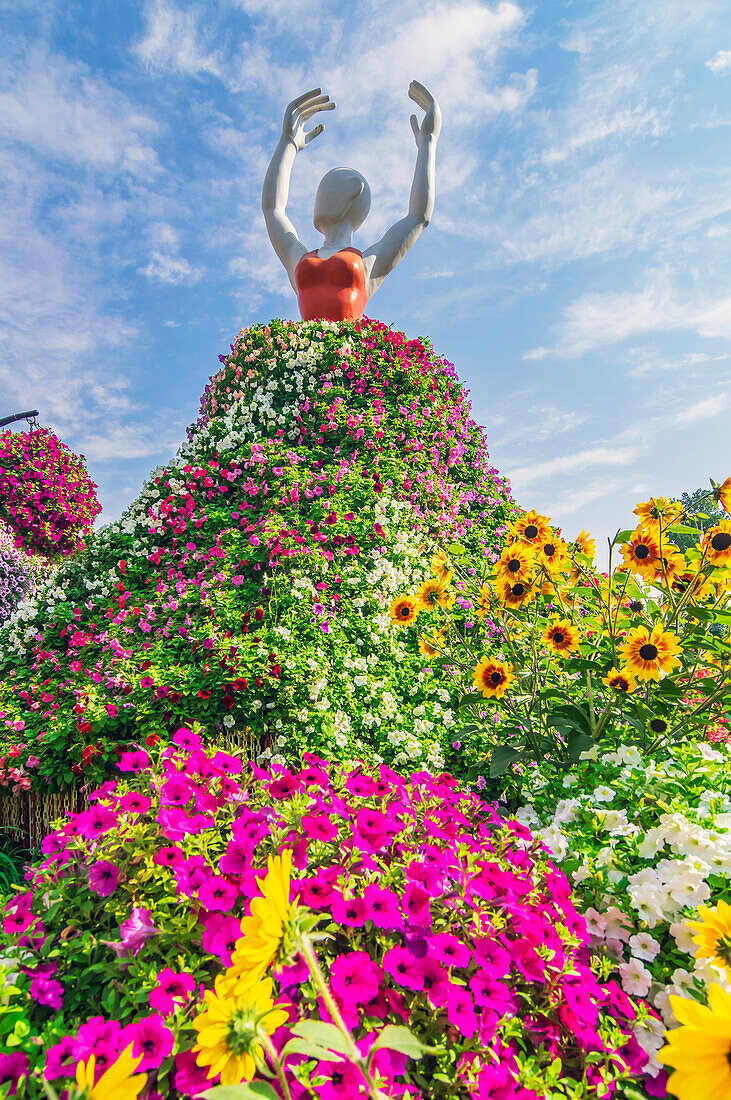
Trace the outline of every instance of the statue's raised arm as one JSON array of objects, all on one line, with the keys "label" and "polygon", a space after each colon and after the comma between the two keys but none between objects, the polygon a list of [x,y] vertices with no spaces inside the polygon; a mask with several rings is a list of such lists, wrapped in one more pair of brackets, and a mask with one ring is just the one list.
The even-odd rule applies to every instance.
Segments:
[{"label": "statue's raised arm", "polygon": [[335,104],[319,87],[296,98],[286,108],[281,137],[264,178],[262,205],[270,240],[296,291],[303,319],[349,320],[361,317],[369,298],[407,252],[429,222],[433,211],[435,190],[435,148],[441,125],[441,113],[435,100],[424,86],[413,80],[408,94],[426,112],[421,124],[413,114],[411,124],[418,150],[408,214],[388,230],[381,240],[362,253],[352,246],[352,237],[370,210],[370,189],[363,175],[351,168],[334,168],[323,177],[317,189],[313,222],[325,240],[318,250],[307,251],[286,213],[290,176],[296,154],[324,129],[322,122],[306,132],[305,123],[318,112],[335,109]]}]

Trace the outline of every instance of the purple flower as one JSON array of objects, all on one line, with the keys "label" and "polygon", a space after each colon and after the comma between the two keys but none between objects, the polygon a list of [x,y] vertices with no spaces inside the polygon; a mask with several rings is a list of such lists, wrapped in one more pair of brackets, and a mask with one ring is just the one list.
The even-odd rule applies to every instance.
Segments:
[{"label": "purple flower", "polygon": [[234,907],[239,895],[237,888],[233,886],[222,876],[211,876],[201,887],[198,893],[198,900],[207,909],[222,912],[228,912]]},{"label": "purple flower", "polygon": [[17,1094],[17,1087],[20,1079],[28,1074],[29,1064],[27,1056],[20,1052],[14,1052],[10,1054],[0,1054],[0,1083],[10,1083],[10,1087],[6,1095],[13,1096]]},{"label": "purple flower", "polygon": [[202,946],[205,951],[219,957],[226,967],[231,964],[231,956],[236,942],[241,936],[240,920],[232,916],[214,912],[206,919],[202,939]]},{"label": "purple flower", "polygon": [[391,891],[371,883],[366,888],[364,892],[364,899],[368,916],[377,928],[391,929],[401,927],[403,920],[399,909],[397,896]]},{"label": "purple flower", "polygon": [[89,888],[101,897],[109,897],[114,893],[117,887],[119,875],[119,869],[117,865],[111,862],[102,860],[91,864],[88,875]]},{"label": "purple flower", "polygon": [[196,982],[192,975],[185,972],[177,972],[164,967],[158,974],[158,986],[150,992],[149,999],[150,1007],[164,1015],[172,1014],[178,1000],[185,1001],[189,995],[195,990]]},{"label": "purple flower", "polygon": [[64,1077],[73,1077],[75,1070],[76,1062],[73,1056],[74,1037],[69,1035],[62,1038],[60,1042],[46,1049],[43,1069],[44,1075],[49,1081]]},{"label": "purple flower", "polygon": [[345,1003],[366,1004],[377,996],[383,972],[380,966],[374,963],[366,951],[356,951],[336,958],[330,969],[330,984],[337,997]]},{"label": "purple flower", "polygon": [[173,1032],[166,1026],[162,1017],[157,1014],[142,1018],[125,1028],[120,1037],[120,1048],[125,1049],[131,1042],[133,1046],[133,1056],[142,1058],[138,1068],[138,1073],[158,1068],[164,1059],[172,1053],[175,1040]]},{"label": "purple flower", "polygon": [[137,956],[145,941],[159,934],[160,930],[153,925],[150,912],[144,908],[133,908],[131,915],[120,927],[122,941],[101,941],[115,952],[118,958],[124,958],[130,955]]},{"label": "purple flower", "polygon": [[332,919],[337,924],[341,924],[351,927],[363,927],[368,917],[366,902],[361,898],[355,897],[347,900],[339,892],[334,892],[332,900]]},{"label": "purple flower", "polygon": [[383,959],[383,969],[390,974],[399,985],[414,990],[420,990],[424,988],[424,975],[421,960],[417,959],[410,951],[400,946],[395,946],[387,951]]},{"label": "purple flower", "polygon": [[64,987],[60,982],[44,974],[40,974],[33,977],[30,987],[30,995],[37,1003],[48,1006],[56,1010],[62,1009]]},{"label": "purple flower", "polygon": [[124,772],[138,772],[147,768],[150,763],[150,757],[143,749],[123,753],[116,766],[120,770]]}]

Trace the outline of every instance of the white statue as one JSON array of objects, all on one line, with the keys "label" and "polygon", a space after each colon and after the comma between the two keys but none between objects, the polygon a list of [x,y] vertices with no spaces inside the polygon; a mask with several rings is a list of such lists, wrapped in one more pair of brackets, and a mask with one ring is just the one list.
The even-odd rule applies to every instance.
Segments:
[{"label": "white statue", "polygon": [[324,318],[341,321],[362,316],[367,302],[428,225],[433,211],[435,191],[435,149],[441,126],[441,114],[438,104],[424,86],[412,80],[408,94],[426,113],[420,125],[414,114],[410,119],[418,151],[408,214],[389,229],[381,239],[362,253],[352,246],[352,236],[370,212],[371,194],[367,181],[357,170],[336,167],[324,176],[317,189],[313,223],[325,239],[320,248],[308,253],[286,213],[290,176],[296,154],[324,130],[322,122],[307,132],[304,124],[316,113],[334,109],[336,105],[319,87],[294,99],[285,110],[282,134],[267,171],[262,191],[262,206],[270,240],[297,294],[303,319]]}]

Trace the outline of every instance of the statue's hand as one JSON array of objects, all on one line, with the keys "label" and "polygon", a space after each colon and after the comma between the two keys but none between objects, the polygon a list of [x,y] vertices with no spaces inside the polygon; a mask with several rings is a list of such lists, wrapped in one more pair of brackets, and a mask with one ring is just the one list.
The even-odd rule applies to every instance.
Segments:
[{"label": "statue's hand", "polygon": [[301,150],[314,138],[324,130],[324,125],[320,124],[309,131],[305,131],[305,124],[310,117],[320,111],[331,110],[336,107],[335,102],[330,100],[329,95],[321,93],[321,88],[316,88],[299,96],[288,105],[285,111],[282,134],[284,138],[293,143],[297,151]]},{"label": "statue's hand", "polygon": [[438,138],[441,128],[441,112],[439,106],[434,98],[422,84],[414,80],[409,86],[409,96],[426,112],[420,126],[415,115],[411,115],[410,120],[416,143],[419,148],[427,137],[432,136]]}]

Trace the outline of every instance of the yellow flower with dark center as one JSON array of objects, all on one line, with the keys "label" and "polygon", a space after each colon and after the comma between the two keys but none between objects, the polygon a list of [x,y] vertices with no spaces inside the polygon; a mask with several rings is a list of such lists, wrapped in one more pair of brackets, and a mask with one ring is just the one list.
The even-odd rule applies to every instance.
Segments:
[{"label": "yellow flower with dark center", "polygon": [[677,655],[682,650],[674,633],[664,631],[661,625],[654,625],[651,630],[642,625],[631,630],[620,647],[624,660],[624,671],[628,672],[640,681],[660,681],[663,673],[669,673],[679,662]]},{"label": "yellow flower with dark center", "polygon": [[725,481],[714,490],[714,497],[719,501],[726,512],[731,514],[731,475]]},{"label": "yellow flower with dark center", "polygon": [[519,609],[533,599],[535,591],[532,581],[516,581],[501,579],[496,582],[496,593],[501,603],[512,609]]},{"label": "yellow flower with dark center", "polygon": [[731,905],[720,899],[714,910],[701,904],[698,908],[699,921],[686,921],[687,927],[697,932],[692,941],[699,947],[695,954],[695,958],[708,958],[711,964],[731,971]]},{"label": "yellow flower with dark center", "polygon": [[582,529],[576,538],[574,545],[579,552],[588,558],[593,559],[596,549],[596,545],[595,541],[590,534],[586,532]]},{"label": "yellow flower with dark center", "polygon": [[688,594],[689,599],[696,601],[703,601],[712,593],[716,577],[707,577],[702,573],[691,570],[685,570],[677,574],[672,583],[673,590],[684,595],[690,590]]},{"label": "yellow flower with dark center", "polygon": [[519,517],[509,525],[509,530],[512,535],[534,546],[549,534],[549,518],[539,514],[533,510]]},{"label": "yellow flower with dark center", "polygon": [[661,496],[657,498],[651,497],[647,502],[639,503],[633,513],[638,516],[642,523],[653,521],[666,525],[678,521],[684,513],[684,508],[681,503]]},{"label": "yellow flower with dark center", "polygon": [[418,645],[420,654],[431,660],[442,652],[446,643],[446,639],[444,629],[426,634],[420,636]]},{"label": "yellow flower with dark center", "polygon": [[567,565],[566,544],[557,534],[550,534],[536,545],[538,563],[550,574],[555,574],[559,572]]},{"label": "yellow flower with dark center", "polygon": [[492,658],[486,657],[473,669],[473,682],[475,687],[486,698],[501,699],[514,679],[514,670],[511,664]]},{"label": "yellow flower with dark center", "polygon": [[445,582],[435,578],[424,581],[420,587],[417,594],[421,610],[431,613],[436,606],[446,609],[451,608],[454,604],[456,597],[454,593],[449,591]]},{"label": "yellow flower with dark center", "polygon": [[731,565],[731,520],[722,520],[718,525],[708,530],[705,534],[701,548],[705,554],[706,560],[717,566]]},{"label": "yellow flower with dark center", "polygon": [[274,1008],[271,977],[256,981],[244,978],[233,983],[224,975],[216,983],[215,991],[207,990],[204,996],[206,1009],[193,1020],[193,1026],[198,1033],[197,1042],[193,1048],[198,1065],[208,1069],[207,1075],[210,1080],[219,1074],[222,1086],[235,1085],[252,1079],[256,1071],[256,1059],[262,1056],[261,1034],[271,1034],[287,1020],[289,1015],[286,1009]]},{"label": "yellow flower with dark center", "polygon": [[480,598],[477,607],[477,616],[480,623],[490,612],[493,593],[487,585],[483,584],[480,589]]},{"label": "yellow flower with dark center", "polygon": [[454,574],[452,564],[447,554],[443,550],[439,550],[431,559],[431,567],[435,577],[440,581],[446,584],[450,582]]},{"label": "yellow flower with dark center", "polygon": [[620,546],[620,550],[624,560],[624,564],[634,573],[648,579],[652,578],[660,559],[660,546],[656,533],[645,528],[639,528],[633,535],[629,542]]},{"label": "yellow flower with dark center", "polygon": [[391,620],[394,624],[405,627],[413,624],[418,616],[421,607],[418,598],[407,595],[402,595],[393,600],[390,606],[390,612]]},{"label": "yellow flower with dark center", "polygon": [[675,1069],[668,1081],[668,1091],[681,1100],[727,1100],[731,1095],[731,996],[715,982],[708,987],[708,1007],[692,999],[670,995],[670,1005],[681,1026],[665,1033],[667,1045],[659,1051],[657,1057],[660,1062]]},{"label": "yellow flower with dark center", "polygon": [[500,578],[518,581],[527,579],[535,567],[534,551],[520,542],[516,542],[504,548],[497,564],[497,573]]},{"label": "yellow flower with dark center", "polygon": [[620,693],[630,693],[636,688],[636,683],[633,677],[625,671],[619,670],[615,668],[611,668],[606,676],[602,678],[602,682],[607,686]]},{"label": "yellow flower with dark center", "polygon": [[292,851],[288,849],[276,856],[269,855],[267,876],[256,880],[263,896],[252,899],[249,916],[242,919],[241,926],[242,938],[236,941],[231,963],[231,973],[239,975],[251,975],[257,978],[261,977],[272,962],[285,960],[279,956],[290,954],[288,942],[297,913],[297,904],[289,899]]},{"label": "yellow flower with dark center", "polygon": [[566,618],[555,620],[549,624],[543,635],[543,639],[547,646],[555,653],[562,655],[578,650],[580,643],[580,631]]},{"label": "yellow flower with dark center", "polygon": [[663,547],[661,556],[657,562],[654,574],[651,578],[652,584],[672,587],[677,579],[687,568],[687,564],[684,554],[670,548],[667,544]]},{"label": "yellow flower with dark center", "polygon": [[133,1046],[129,1045],[106,1070],[95,1085],[94,1083],[96,1059],[93,1053],[86,1062],[78,1062],[76,1069],[76,1083],[78,1091],[89,1100],[135,1100],[146,1084],[147,1073],[132,1075],[142,1060],[142,1055],[133,1058]]}]

